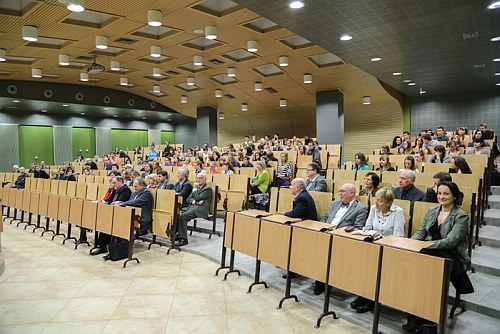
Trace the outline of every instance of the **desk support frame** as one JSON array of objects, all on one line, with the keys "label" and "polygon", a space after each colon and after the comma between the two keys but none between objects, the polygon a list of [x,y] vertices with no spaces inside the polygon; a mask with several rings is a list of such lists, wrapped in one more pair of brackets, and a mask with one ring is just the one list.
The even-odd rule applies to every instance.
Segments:
[{"label": "desk support frame", "polygon": [[379,255],[377,272],[376,285],[375,293],[374,308],[374,317],[372,329],[372,334],[379,334],[378,329],[380,313],[380,304],[379,302],[380,288],[382,269],[382,265],[383,253],[384,247],[380,247]]},{"label": "desk support frame", "polygon": [[126,268],[127,263],[130,261],[136,261],[138,265],[140,262],[138,258],[133,256],[134,232],[135,232],[134,226],[135,218],[134,220],[135,214],[135,209],[132,209],[130,220],[129,244],[128,251],[128,258],[125,262],[124,260],[123,268]]},{"label": "desk support frame", "polygon": [[329,310],[330,298],[331,287],[328,283],[329,281],[329,277],[331,261],[331,252],[333,240],[333,238],[331,235],[329,242],[329,248],[328,246],[329,252],[327,266],[325,287],[325,294],[324,298],[323,311],[322,313],[317,320],[316,324],[313,328],[320,328],[321,322],[323,318],[327,316],[332,315],[333,319],[335,320],[339,318],[335,312]]},{"label": "desk support frame", "polygon": [[290,266],[291,250],[292,246],[293,228],[290,229],[289,247],[288,251],[287,268],[287,277],[285,289],[285,295],[281,299],[279,302],[277,309],[281,309],[284,301],[288,299],[292,299],[292,298],[296,301],[294,302],[299,302],[299,298],[295,295],[291,295],[291,277]]},{"label": "desk support frame", "polygon": [[[253,287],[257,285],[264,285],[265,289],[269,287],[265,281],[260,281],[260,276],[261,260],[258,259],[259,255],[260,237],[259,237],[257,243],[257,252],[256,257],[255,276],[254,281],[249,287],[247,293],[251,293]],[[260,236],[261,231],[262,221],[259,221],[259,225],[258,234]]]}]

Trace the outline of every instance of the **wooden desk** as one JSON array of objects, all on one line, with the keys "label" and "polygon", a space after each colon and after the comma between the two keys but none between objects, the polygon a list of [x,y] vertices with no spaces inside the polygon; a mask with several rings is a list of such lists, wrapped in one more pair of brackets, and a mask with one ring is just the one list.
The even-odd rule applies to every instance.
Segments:
[{"label": "wooden desk", "polygon": [[260,223],[260,217],[270,215],[267,212],[255,210],[249,210],[247,211],[237,212],[234,217],[233,229],[232,231],[233,235],[231,249],[248,255],[253,257],[257,257]]},{"label": "wooden desk", "polygon": [[360,241],[366,241],[364,240],[368,237],[367,236],[359,235],[353,235],[352,232],[347,232],[345,231],[345,227],[341,228],[329,231],[328,233],[332,234],[336,236],[342,237],[346,237],[352,239]]},{"label": "wooden desk", "polygon": [[429,242],[417,240],[394,236],[388,236],[383,238],[376,241],[374,243],[390,247],[406,250],[414,252],[420,252],[421,249],[426,248],[432,244]]},{"label": "wooden desk", "polygon": [[285,224],[290,224],[301,221],[301,219],[299,218],[294,218],[288,217],[282,214],[272,214],[274,215],[269,215],[264,217],[263,219],[276,223]]},{"label": "wooden desk", "polygon": [[96,231],[105,233],[111,235],[113,226],[112,227],[113,221],[113,209],[116,207],[108,204],[103,204],[99,203],[98,205],[97,203],[97,219],[95,229]]}]

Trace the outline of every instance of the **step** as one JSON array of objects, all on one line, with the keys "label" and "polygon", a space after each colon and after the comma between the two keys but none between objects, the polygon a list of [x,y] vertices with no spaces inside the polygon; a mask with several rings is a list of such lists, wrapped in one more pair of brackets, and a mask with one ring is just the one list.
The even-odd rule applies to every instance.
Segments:
[{"label": "step", "polygon": [[500,278],[500,248],[485,245],[481,246],[476,246],[472,253],[472,265],[476,272],[495,276]]},{"label": "step", "polygon": [[500,209],[500,195],[490,195],[488,198],[488,204],[491,209]]},{"label": "step", "polygon": [[491,193],[494,195],[500,195],[500,186],[491,186],[490,189]]},{"label": "step", "polygon": [[486,209],[484,213],[484,220],[486,224],[486,225],[499,226],[500,226],[500,209]]},{"label": "step", "polygon": [[[476,272],[477,273],[470,273],[469,277],[473,285],[475,292],[471,294],[460,296],[467,310],[483,314],[500,320],[500,304],[498,301],[500,298],[500,278],[495,276]],[[450,304],[454,301],[455,291],[452,284],[450,284],[449,299]],[[459,313],[460,309],[459,307],[455,313]]]},{"label": "step", "polygon": [[487,225],[482,227],[481,227],[479,231],[479,238],[482,244],[483,245],[493,247],[500,248],[500,227],[498,226],[491,225]]}]

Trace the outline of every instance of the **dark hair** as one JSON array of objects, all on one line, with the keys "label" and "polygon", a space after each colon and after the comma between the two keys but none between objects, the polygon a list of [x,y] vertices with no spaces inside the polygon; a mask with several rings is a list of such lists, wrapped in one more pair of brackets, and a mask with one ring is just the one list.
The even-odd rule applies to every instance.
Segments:
[{"label": "dark hair", "polygon": [[396,136],[393,138],[392,145],[391,147],[393,148],[397,148],[398,146],[397,141],[398,137],[401,141],[402,143],[402,138],[400,136]]},{"label": "dark hair", "polygon": [[441,129],[441,130],[445,131],[445,128],[442,126],[438,126],[437,129]]},{"label": "dark hair", "polygon": [[367,164],[366,157],[364,153],[360,152],[359,152],[355,154],[355,158],[357,158],[361,160],[361,162],[360,166],[363,166]]},{"label": "dark hair", "polygon": [[452,181],[452,177],[451,177],[450,173],[442,171],[440,171],[433,175],[434,180],[435,179],[439,179],[439,182],[450,182]]},{"label": "dark hair", "polygon": [[470,167],[465,159],[465,158],[458,156],[454,157],[453,156],[454,163],[457,168],[463,173],[461,174],[472,174]]},{"label": "dark hair", "polygon": [[427,134],[422,135],[422,139],[426,140],[430,140],[428,141],[432,140],[432,138],[430,134],[426,133]]},{"label": "dark hair", "polygon": [[124,180],[122,176],[116,176],[112,177],[114,178],[119,182],[124,183]]},{"label": "dark hair", "polygon": [[408,131],[404,131],[403,134],[407,134],[410,135],[410,132]]},{"label": "dark hair", "polygon": [[157,172],[157,175],[161,175],[167,178],[168,180],[169,175],[168,177],[168,172],[165,170],[161,170]]},{"label": "dark hair", "polygon": [[454,182],[448,181],[438,182],[438,188],[441,186],[445,186],[449,188],[454,198],[454,205],[461,205],[463,197],[463,193],[461,192],[459,188]]},{"label": "dark hair", "polygon": [[484,146],[484,139],[482,138],[476,138],[476,136],[473,140],[474,143],[479,142],[477,143],[481,143],[481,147]]},{"label": "dark hair", "polygon": [[407,156],[404,161],[410,161],[411,163],[410,169],[413,171],[416,169],[415,162],[415,160],[413,156]]},{"label": "dark hair", "polygon": [[376,188],[378,187],[380,183],[380,179],[379,175],[373,172],[370,172],[365,175],[367,176],[371,176],[371,177],[373,184],[374,188]]},{"label": "dark hair", "polygon": [[265,147],[261,144],[258,145],[258,150],[263,150],[264,148]]},{"label": "dark hair", "polygon": [[439,153],[441,162],[442,162],[446,154],[446,150],[444,146],[440,145],[438,145],[434,147],[434,151]]},{"label": "dark hair", "polygon": [[320,168],[319,164],[314,162],[313,162],[309,164],[308,163],[308,167],[312,168],[317,174],[319,174],[321,169]]}]

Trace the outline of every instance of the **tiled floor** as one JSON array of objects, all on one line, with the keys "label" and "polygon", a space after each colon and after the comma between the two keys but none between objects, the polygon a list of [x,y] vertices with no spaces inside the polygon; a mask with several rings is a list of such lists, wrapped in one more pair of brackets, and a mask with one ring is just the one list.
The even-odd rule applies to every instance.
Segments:
[{"label": "tiled floor", "polygon": [[258,288],[250,295],[245,291],[252,280],[246,276],[234,277],[227,281],[213,275],[218,265],[203,257],[185,252],[173,252],[167,256],[165,247],[155,247],[147,252],[145,244],[137,243],[136,252],[141,261],[140,265],[131,262],[125,270],[120,263],[104,262],[100,256],[92,257],[88,255],[88,247],[82,246],[75,251],[71,244],[61,245],[60,239],[51,242],[50,236],[40,237],[39,231],[35,234],[7,223],[2,238],[3,251],[6,257],[6,271],[0,278],[0,333],[10,334],[19,333],[139,333],[273,333],[368,333],[370,332],[343,319],[324,321],[320,330],[312,328],[321,310],[305,303],[290,303],[280,311],[275,308],[282,295],[282,291]]}]

